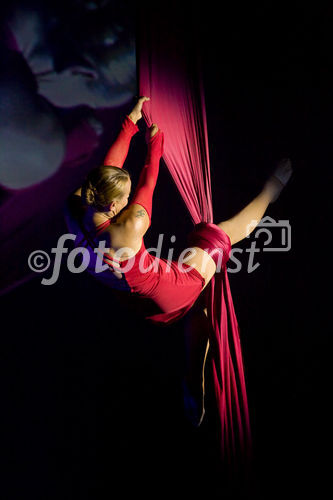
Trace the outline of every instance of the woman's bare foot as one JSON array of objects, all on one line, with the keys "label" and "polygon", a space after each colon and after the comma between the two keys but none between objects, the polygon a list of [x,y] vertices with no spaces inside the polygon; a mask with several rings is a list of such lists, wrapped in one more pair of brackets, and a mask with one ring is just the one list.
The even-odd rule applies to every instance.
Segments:
[{"label": "woman's bare foot", "polygon": [[265,189],[269,191],[271,199],[271,203],[277,200],[281,192],[288,182],[293,172],[291,164],[291,160],[287,158],[288,159],[283,159],[278,162],[277,167],[274,172],[268,180],[265,185]]},{"label": "woman's bare foot", "polygon": [[279,161],[276,169],[273,174],[273,176],[277,178],[281,183],[284,187],[288,182],[292,174],[292,171],[291,160],[287,158],[288,159],[283,159]]},{"label": "woman's bare foot", "polygon": [[134,124],[136,124],[138,120],[142,118],[142,107],[144,103],[145,102],[150,100],[150,98],[145,96],[143,96],[138,99],[137,103],[134,107],[130,114],[128,115],[131,120],[132,120]]}]

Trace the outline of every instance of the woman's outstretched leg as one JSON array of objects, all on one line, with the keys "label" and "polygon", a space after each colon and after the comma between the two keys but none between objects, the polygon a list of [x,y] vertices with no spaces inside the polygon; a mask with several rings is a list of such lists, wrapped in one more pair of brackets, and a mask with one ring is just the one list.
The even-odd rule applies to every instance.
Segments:
[{"label": "woman's outstretched leg", "polygon": [[217,224],[220,228],[228,234],[232,245],[247,237],[255,228],[259,223],[265,212],[269,204],[275,201],[278,197],[280,193],[289,180],[292,174],[291,160],[287,159],[279,162],[279,163],[273,175],[268,179],[259,195],[242,210],[232,218]]},{"label": "woman's outstretched leg", "polygon": [[122,168],[128,153],[131,139],[139,129],[136,124],[138,120],[142,118],[142,105],[150,98],[146,97],[140,97],[130,114],[126,116],[122,124],[121,129],[116,139],[110,148],[104,160],[104,165],[113,166],[120,168]]}]

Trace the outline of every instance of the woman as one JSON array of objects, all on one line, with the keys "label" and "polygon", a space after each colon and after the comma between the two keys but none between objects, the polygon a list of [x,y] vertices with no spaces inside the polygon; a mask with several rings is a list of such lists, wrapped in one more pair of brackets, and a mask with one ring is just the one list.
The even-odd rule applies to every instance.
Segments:
[{"label": "woman", "polygon": [[[201,348],[189,351],[195,353],[195,359],[189,359],[189,365],[202,366],[207,352],[207,337],[202,342],[202,335],[195,335],[203,326],[207,312],[204,301],[197,301],[220,265],[224,268],[229,257],[231,246],[250,234],[263,216],[268,205],[276,199],[291,175],[291,166],[289,160],[281,162],[274,174],[265,184],[261,192],[254,200],[235,216],[218,224],[204,223],[197,224],[188,237],[190,248],[184,252],[182,267],[175,261],[169,261],[151,256],[145,249],[143,238],[151,223],[153,193],[157,181],[160,159],[163,153],[164,134],[155,123],[150,127],[146,163],[142,170],[136,190],[129,204],[128,201],[131,190],[131,180],[127,171],[122,168],[127,155],[132,136],[138,131],[137,122],[142,116],[142,107],[149,97],[141,97],[130,114],[124,120],[119,135],[107,154],[103,165],[91,171],[82,186],[68,199],[67,222],[70,231],[79,235],[79,241],[75,245],[85,244],[90,252],[88,270],[98,279],[118,290],[125,290],[146,301],[145,317],[155,323],[168,324],[181,318],[196,304],[193,314],[189,315],[191,339],[200,338]],[[105,251],[101,250],[100,253],[108,268],[102,272],[96,273],[97,252],[93,252],[100,242],[105,242]],[[201,369],[192,372],[200,374],[199,378],[201,387],[203,374]]]},{"label": "woman", "polygon": [[[195,229],[189,236],[191,247],[183,256],[185,273],[175,263],[169,262],[171,269],[167,272],[167,261],[146,255],[146,260],[141,259],[142,270],[138,269],[139,259],[144,253],[143,237],[151,224],[153,192],[157,181],[160,159],[163,153],[163,134],[154,123],[150,129],[150,133],[146,163],[141,173],[136,190],[129,205],[128,200],[131,190],[131,180],[128,172],[122,168],[127,155],[132,136],[138,131],[137,122],[142,116],[142,106],[149,98],[141,97],[132,111],[124,120],[121,131],[105,158],[104,165],[92,170],[81,187],[74,192],[68,200],[66,217],[69,228],[81,234],[81,241],[76,241],[77,246],[85,242],[89,249],[98,247],[98,242],[105,241],[107,251],[103,254],[103,261],[109,265],[107,272],[94,273],[97,254],[92,253],[88,268],[96,277],[117,289],[126,290],[141,296],[151,298],[160,313],[148,318],[157,323],[169,323],[184,316],[208,284],[215,272],[222,252],[222,268],[226,263],[230,252],[231,246],[245,238],[258,224],[269,204],[276,199],[291,175],[290,160],[282,162],[267,182],[259,195],[237,215],[216,225],[203,223],[197,225]],[[144,272],[151,265],[151,272]]]}]

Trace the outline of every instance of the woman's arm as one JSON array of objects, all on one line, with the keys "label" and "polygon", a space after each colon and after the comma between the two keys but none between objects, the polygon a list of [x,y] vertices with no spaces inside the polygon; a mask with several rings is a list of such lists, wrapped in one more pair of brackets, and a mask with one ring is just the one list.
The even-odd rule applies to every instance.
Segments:
[{"label": "woman's arm", "polygon": [[148,150],[145,164],[140,174],[139,181],[132,199],[129,205],[122,212],[120,216],[117,220],[118,234],[122,234],[124,239],[132,238],[136,242],[142,239],[151,224],[152,206],[153,196],[158,176],[160,159],[163,153],[164,136],[163,132],[158,129],[157,125],[153,124],[150,129],[150,137],[148,141]]},{"label": "woman's arm", "polygon": [[[119,168],[122,168],[128,153],[129,148],[131,139],[135,133],[139,130],[137,126],[131,119],[129,116],[126,116],[122,124],[121,129],[115,141],[110,148],[104,160],[103,164],[106,166],[115,166]],[[81,186],[73,193],[76,195],[81,196]]]},{"label": "woman's arm", "polygon": [[[139,98],[136,104],[130,114],[126,116],[122,123],[121,129],[115,141],[110,148],[107,153],[103,163],[108,166],[117,166],[118,168],[122,168],[128,153],[131,139],[138,131],[137,121],[142,118],[142,107],[145,102],[151,100],[147,97],[144,96]],[[76,195],[81,196],[81,186],[73,193]]]},{"label": "woman's arm", "polygon": [[140,174],[138,184],[129,206],[136,205],[140,205],[145,212],[149,220],[149,226],[151,222],[152,205],[154,190],[157,182],[160,160],[163,154],[164,136],[163,132],[159,130],[156,124],[153,124],[150,128],[150,136],[148,142],[148,149],[145,164]]},{"label": "woman's arm", "polygon": [[138,131],[137,121],[142,118],[142,109],[144,102],[149,101],[148,97],[143,96],[139,98],[131,113],[125,117],[120,131],[115,141],[110,148],[104,160],[104,165],[113,166],[120,168],[122,168],[128,153],[131,139]]},{"label": "woman's arm", "polygon": [[128,153],[130,144],[132,137],[139,131],[138,127],[130,117],[131,115],[126,116],[122,123],[121,129],[116,139],[110,148],[104,160],[103,164],[109,166],[115,166],[119,168],[122,168]]},{"label": "woman's arm", "polygon": [[282,160],[273,175],[268,179],[259,195],[243,209],[233,217],[227,220],[217,224],[221,229],[227,233],[231,241],[231,246],[247,237],[255,228],[259,223],[263,216],[269,204],[275,201],[284,187],[290,179],[292,173],[292,169],[290,160]]}]

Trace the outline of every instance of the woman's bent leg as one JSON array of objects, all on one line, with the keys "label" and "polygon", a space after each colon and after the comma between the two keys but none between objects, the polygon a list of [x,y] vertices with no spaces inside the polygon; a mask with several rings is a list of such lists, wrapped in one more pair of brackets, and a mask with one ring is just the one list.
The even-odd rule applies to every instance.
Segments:
[{"label": "woman's bent leg", "polygon": [[204,396],[205,392],[204,377],[205,364],[209,347],[209,342],[208,338],[209,330],[209,325],[206,313],[205,305],[200,297],[186,318],[185,331],[185,364],[184,387],[184,401],[186,414],[190,421],[196,426],[200,425],[204,416],[205,411],[204,406]]}]

